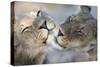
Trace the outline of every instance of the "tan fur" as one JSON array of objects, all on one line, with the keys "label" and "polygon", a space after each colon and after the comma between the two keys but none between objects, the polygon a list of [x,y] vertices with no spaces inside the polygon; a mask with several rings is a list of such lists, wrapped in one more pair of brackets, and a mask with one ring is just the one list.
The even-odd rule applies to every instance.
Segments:
[{"label": "tan fur", "polygon": [[14,42],[14,51],[15,65],[19,65],[30,64],[41,64],[43,62],[42,59],[43,58],[45,54],[43,53],[45,48],[45,45],[47,44],[43,43],[47,38],[48,32],[46,29],[39,29],[39,28],[42,23],[42,21],[45,21],[43,20],[47,18],[41,19],[41,15],[40,18],[37,22],[37,20],[38,16],[34,15],[34,13],[31,13],[31,16],[29,12],[29,14],[25,15],[20,21],[15,23],[14,28],[14,36],[15,34],[14,39],[15,37]]},{"label": "tan fur", "polygon": [[[89,45],[94,44],[92,45],[97,46],[97,43],[95,42],[96,43],[92,43],[93,41],[98,41],[96,40],[97,36],[96,38],[97,32],[97,28],[96,30],[97,26],[97,21],[90,13],[89,11],[86,15],[84,12],[85,11],[81,12],[76,15],[75,15],[68,17],[67,21],[63,24],[61,26],[64,31],[66,34],[67,35],[69,35],[70,41],[68,45],[66,46],[69,47],[75,47],[79,49],[83,49],[82,50],[85,48],[87,49],[85,51],[90,49],[92,47],[87,48]],[[93,51],[89,51],[92,53],[89,53],[91,58],[91,55],[93,55],[91,59],[89,60],[94,60],[92,59],[96,60],[97,57],[94,55],[97,55],[97,50],[96,52],[97,47],[95,47],[92,49],[96,51],[95,52]],[[66,28],[68,29],[70,30],[66,30]]]}]

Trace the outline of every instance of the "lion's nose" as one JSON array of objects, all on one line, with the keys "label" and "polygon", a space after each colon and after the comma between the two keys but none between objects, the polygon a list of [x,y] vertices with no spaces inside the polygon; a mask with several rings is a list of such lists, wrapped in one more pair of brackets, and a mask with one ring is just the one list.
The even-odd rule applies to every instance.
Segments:
[{"label": "lion's nose", "polygon": [[41,29],[43,29],[41,28],[47,29],[47,21],[45,20],[43,24],[38,28]]},{"label": "lion's nose", "polygon": [[58,35],[59,36],[64,36],[64,34],[60,31],[62,30],[59,30]]}]

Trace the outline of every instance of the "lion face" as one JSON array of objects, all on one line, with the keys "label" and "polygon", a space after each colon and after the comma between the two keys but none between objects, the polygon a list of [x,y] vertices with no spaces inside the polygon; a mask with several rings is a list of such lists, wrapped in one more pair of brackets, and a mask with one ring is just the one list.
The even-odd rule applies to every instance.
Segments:
[{"label": "lion face", "polygon": [[[45,42],[48,36],[48,30],[44,28],[40,28],[46,20],[46,22],[49,22],[48,19],[49,18],[40,14],[42,12],[38,11],[34,14],[35,13],[29,13],[29,14],[24,16],[19,22],[14,25],[14,36],[15,34],[14,39],[15,37],[14,41],[15,59],[15,64],[25,64],[29,63],[33,64],[36,63],[40,63],[38,62],[34,62],[38,60],[34,57],[38,57],[39,60],[39,57],[38,56],[42,57],[40,56],[42,55],[46,45]],[[36,59],[35,60],[35,61],[32,60]],[[17,37],[17,41],[16,39]],[[49,19],[50,21],[50,18]]]}]

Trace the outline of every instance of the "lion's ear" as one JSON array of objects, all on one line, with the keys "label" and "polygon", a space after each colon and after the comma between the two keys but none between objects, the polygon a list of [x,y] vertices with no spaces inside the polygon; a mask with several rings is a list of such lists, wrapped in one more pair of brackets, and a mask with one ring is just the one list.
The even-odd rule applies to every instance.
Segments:
[{"label": "lion's ear", "polygon": [[42,16],[43,14],[42,10],[38,9],[32,9],[34,10],[30,12],[30,15],[37,17],[38,16]]},{"label": "lion's ear", "polygon": [[37,16],[42,16],[42,11],[40,9],[37,13]]}]

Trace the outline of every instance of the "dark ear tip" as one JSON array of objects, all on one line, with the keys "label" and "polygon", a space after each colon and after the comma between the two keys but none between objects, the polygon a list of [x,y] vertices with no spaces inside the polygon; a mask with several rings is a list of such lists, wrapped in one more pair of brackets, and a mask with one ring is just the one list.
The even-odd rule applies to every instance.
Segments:
[{"label": "dark ear tip", "polygon": [[91,7],[89,6],[79,6],[82,7],[80,8],[85,7],[89,9],[89,11],[91,11]]},{"label": "dark ear tip", "polygon": [[37,12],[37,16],[41,16],[39,15],[41,11],[40,10]]}]

